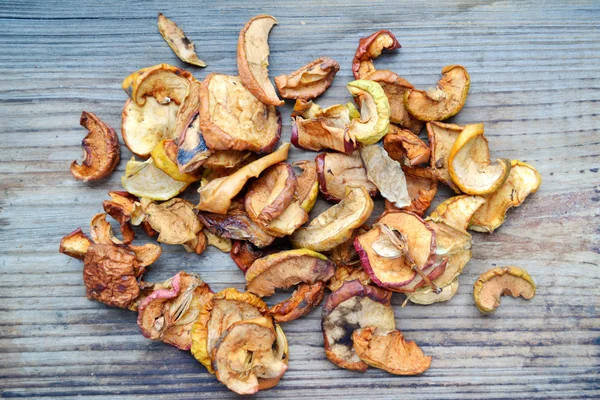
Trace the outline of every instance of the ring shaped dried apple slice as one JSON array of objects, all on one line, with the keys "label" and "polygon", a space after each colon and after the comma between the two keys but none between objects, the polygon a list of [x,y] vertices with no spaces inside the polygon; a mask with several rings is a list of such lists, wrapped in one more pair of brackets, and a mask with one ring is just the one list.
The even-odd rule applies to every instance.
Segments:
[{"label": "ring shaped dried apple slice", "polygon": [[430,163],[431,170],[437,175],[439,180],[441,181],[457,193],[460,193],[460,189],[453,182],[448,171],[448,163],[450,152],[456,140],[465,127],[453,124],[447,124],[439,122],[427,122],[426,127],[431,150]]},{"label": "ring shaped dried apple slice", "polygon": [[186,95],[189,83],[195,80],[193,75],[187,71],[167,64],[159,64],[154,66],[142,69],[133,73],[124,79],[122,83],[122,88],[137,105],[142,106],[144,105],[148,97],[154,97],[159,104],[167,104],[173,101],[179,106]]},{"label": "ring shaped dried apple slice", "polygon": [[301,169],[302,173],[296,177],[298,183],[296,192],[300,205],[307,213],[311,211],[315,204],[319,193],[319,185],[315,162],[305,160],[294,162],[292,165]]},{"label": "ring shaped dried apple slice", "polygon": [[355,330],[369,326],[385,332],[396,329],[393,309],[390,304],[391,292],[374,286],[364,286],[359,280],[347,281],[336,291],[331,294],[324,303],[322,314],[322,327],[326,356],[333,363],[342,368],[364,372],[369,366],[359,358],[353,347],[352,337]]},{"label": "ring shaped dried apple slice", "polygon": [[144,162],[138,162],[133,157],[126,165],[125,175],[121,179],[122,186],[130,193],[139,197],[144,197],[153,200],[168,200],[182,192],[188,187],[190,183],[177,181],[158,168],[156,166],[151,158]]},{"label": "ring shaped dried apple slice", "polygon": [[399,128],[394,125],[390,125],[390,131],[384,138],[384,148],[392,159],[411,166],[428,163],[430,159],[431,152],[429,146],[423,142],[420,138],[409,130]]},{"label": "ring shaped dried apple slice", "polygon": [[475,124],[471,125],[467,125],[458,137],[453,146],[450,152],[448,162],[448,171],[453,182],[465,193],[473,195],[486,195],[494,192],[507,180],[511,167],[511,161],[507,159],[497,159],[491,162],[487,139],[483,136],[484,132],[483,124]]},{"label": "ring shaped dried apple slice", "polygon": [[89,247],[93,242],[89,238],[89,237],[82,232],[81,228],[79,228],[62,238],[60,243],[59,252],[74,258],[81,260],[85,259],[85,255]]},{"label": "ring shaped dried apple slice", "polygon": [[264,226],[268,224],[283,213],[293,200],[297,186],[297,179],[290,164],[282,162],[274,165],[265,170],[260,177],[251,183],[245,197],[245,208],[249,216],[256,222]]},{"label": "ring shaped dried apple slice", "polygon": [[361,38],[352,63],[352,71],[356,79],[363,79],[375,70],[372,60],[378,58],[384,49],[385,50],[391,51],[402,47],[395,37],[389,30],[380,30],[365,38]]},{"label": "ring shaped dried apple slice", "polygon": [[239,321],[231,325],[219,340],[218,344],[212,352],[213,364],[217,379],[234,392],[241,395],[253,394],[264,388],[273,387],[283,375],[287,369],[287,362],[278,357],[276,348],[278,337],[271,318],[261,317],[251,320]]},{"label": "ring shaped dried apple slice", "polygon": [[202,83],[201,90],[200,125],[206,145],[212,150],[247,150],[262,153],[267,153],[271,152],[281,137],[281,117],[275,107],[262,103],[244,86],[238,76],[230,76],[216,73],[212,73],[207,76]]},{"label": "ring shaped dried apple slice", "polygon": [[485,202],[485,198],[480,196],[461,195],[457,196],[454,196],[441,203],[430,215],[428,219],[438,223],[443,223],[454,228],[462,231],[466,231],[472,217]]},{"label": "ring shaped dried apple slice", "polygon": [[469,229],[476,231],[492,233],[496,229],[504,222],[508,209],[519,206],[529,194],[536,192],[541,184],[541,177],[537,170],[529,164],[516,160],[512,160],[511,165],[511,169],[508,178],[500,188],[485,199],[485,203],[474,213],[469,223]]},{"label": "ring shaped dried apple slice", "polygon": [[284,104],[278,97],[268,75],[268,62],[269,50],[268,39],[269,33],[273,26],[277,24],[277,20],[273,17],[269,15],[258,15],[249,20],[240,32],[237,48],[237,63],[239,75],[244,86],[259,100],[265,104],[273,106],[280,106]]},{"label": "ring shaped dried apple slice", "polygon": [[272,153],[256,160],[247,165],[230,175],[222,178],[218,178],[199,188],[200,201],[197,207],[200,210],[222,214],[226,214],[231,204],[231,200],[242,190],[249,179],[258,177],[261,173],[269,167],[287,159],[290,145],[289,143],[285,143]]},{"label": "ring shaped dried apple slice", "polygon": [[399,375],[417,375],[422,373],[429,369],[431,361],[431,357],[425,356],[417,344],[413,341],[405,341],[401,332],[397,330],[384,333],[377,333],[377,328],[370,326],[353,332],[352,338],[354,346],[354,350],[361,360],[369,365],[386,371],[392,374]]},{"label": "ring shaped dried apple slice", "polygon": [[172,139],[164,140],[155,146],[151,153],[152,158],[156,167],[158,168],[175,180],[182,182],[191,183],[200,180],[201,177],[181,172],[177,163],[177,159],[178,147]]},{"label": "ring shaped dried apple slice", "polygon": [[321,57],[302,67],[289,75],[282,75],[274,78],[275,83],[280,94],[283,98],[290,99],[296,99],[311,100],[323,94],[330,86],[340,67],[336,60],[326,57]]},{"label": "ring shaped dried apple slice", "polygon": [[192,344],[191,351],[195,358],[205,366],[210,373],[214,373],[211,358],[212,352],[223,333],[235,322],[252,319],[267,315],[268,309],[265,303],[257,296],[251,293],[246,292],[240,293],[234,288],[229,288],[217,293],[205,304],[192,328]]},{"label": "ring shaped dried apple slice", "polygon": [[245,273],[247,282],[246,289],[250,292],[262,297],[273,295],[277,289],[287,289],[295,285],[301,284],[290,298],[272,307],[271,312],[277,322],[287,322],[305,315],[321,302],[324,292],[324,283],[334,275],[334,264],[321,254],[307,249],[296,249],[272,254],[256,260]]},{"label": "ring shaped dried apple slice", "polygon": [[411,199],[409,195],[405,176],[400,163],[390,158],[386,151],[380,145],[370,145],[361,148],[361,156],[367,172],[367,177],[376,186],[383,197],[391,202],[398,208],[409,206],[411,203]]},{"label": "ring shaped dried apple slice", "polygon": [[530,275],[524,270],[517,267],[511,266],[509,267],[498,267],[490,270],[482,274],[475,283],[473,294],[476,306],[483,313],[493,313],[500,305],[500,297],[508,294],[514,297],[522,297],[529,300],[534,297],[536,291],[536,287]]},{"label": "ring shaped dried apple slice", "polygon": [[319,189],[328,201],[338,202],[346,196],[347,187],[364,187],[369,193],[373,197],[377,195],[378,191],[376,186],[368,179],[366,170],[361,159],[359,151],[356,151],[350,155],[338,153],[324,153],[320,154],[315,158],[317,175],[319,184]]},{"label": "ring shaped dried apple slice", "polygon": [[356,80],[347,84],[348,89],[360,106],[360,118],[352,119],[347,129],[349,136],[364,145],[370,145],[377,142],[388,133],[390,116],[390,105],[387,97],[379,83],[367,80]]},{"label": "ring shaped dried apple slice", "polygon": [[406,91],[404,95],[404,103],[406,108],[413,116],[422,121],[443,121],[455,115],[461,110],[465,103],[470,85],[470,78],[466,69],[459,65],[450,65],[442,68],[442,77],[438,82],[436,88],[427,91],[415,90]]},{"label": "ring shaped dried apple slice", "polygon": [[157,22],[159,31],[162,37],[177,56],[183,61],[190,64],[201,67],[206,67],[207,65],[204,61],[200,60],[197,55],[194,48],[194,43],[189,40],[181,28],[174,22],[159,12]]},{"label": "ring shaped dried apple slice", "polygon": [[299,229],[289,238],[294,247],[301,248],[306,248],[315,251],[329,251],[350,238],[354,230],[366,222],[373,210],[373,201],[365,188],[350,188],[346,197],[339,203],[331,207],[322,213],[310,222],[308,226]]},{"label": "ring shaped dried apple slice", "polygon": [[80,120],[80,125],[89,131],[82,143],[83,153],[84,157],[81,165],[77,164],[77,161],[73,161],[70,167],[70,171],[75,178],[85,182],[99,180],[111,174],[120,161],[120,150],[118,138],[116,132],[94,114],[83,111]]}]

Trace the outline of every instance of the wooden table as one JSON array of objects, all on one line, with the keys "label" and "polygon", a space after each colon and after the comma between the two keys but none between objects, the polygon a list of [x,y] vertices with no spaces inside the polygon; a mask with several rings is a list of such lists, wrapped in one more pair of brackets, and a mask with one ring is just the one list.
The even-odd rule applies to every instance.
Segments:
[{"label": "wooden table", "polygon": [[[535,165],[543,177],[542,188],[509,214],[507,222],[494,234],[474,234],[473,257],[460,279],[459,294],[449,302],[430,306],[402,305],[404,295],[393,296],[399,328],[433,357],[432,368],[420,377],[397,377],[372,368],[363,374],[338,369],[325,358],[320,327],[320,310],[284,326],[290,343],[290,367],[280,385],[257,396],[267,398],[311,398],[337,396],[361,398],[567,398],[600,397],[600,271],[600,117],[600,4],[596,1],[558,1],[412,2],[354,1],[335,6],[326,1],[133,2],[21,1],[0,1],[0,298],[0,392],[2,397],[223,398],[234,396],[186,352],[141,337],[135,314],[86,300],[81,275],[82,263],[58,253],[59,238],[80,226],[87,232],[90,218],[99,211],[109,189],[118,190],[129,151],[122,145],[123,160],[111,178],[88,185],[75,180],[67,170],[71,161],[80,158],[80,141],[86,133],[78,124],[82,109],[93,112],[119,131],[121,109],[126,97],[120,87],[121,80],[133,70],[163,62],[184,67],[157,32],[155,17],[159,10],[175,20],[195,42],[200,57],[210,65],[205,69],[189,68],[199,80],[213,71],[236,74],[235,52],[238,33],[245,21],[255,14],[270,13],[281,22],[271,33],[271,76],[288,73],[318,56],[331,56],[343,66],[332,87],[318,102],[326,106],[351,99],[344,85],[352,79],[350,67],[358,39],[378,29],[392,29],[404,48],[377,61],[378,67],[392,69],[421,89],[434,85],[444,64],[463,64],[470,72],[472,83],[466,106],[454,122],[484,122],[493,156],[519,159]],[[245,280],[228,256],[212,248],[201,256],[186,253],[178,246],[164,246],[163,255],[147,275],[147,280],[164,280],[180,270],[198,272],[216,291],[232,286],[242,289]],[[478,275],[495,266],[516,265],[528,269],[539,288],[533,300],[505,298],[495,315],[482,317],[472,302],[472,286]],[[284,139],[289,139],[289,104],[284,107]],[[292,159],[315,156],[294,149]],[[449,191],[441,190],[436,203],[449,196]],[[143,234],[138,234],[138,243],[148,241]],[[326,206],[321,200],[317,212]]]}]

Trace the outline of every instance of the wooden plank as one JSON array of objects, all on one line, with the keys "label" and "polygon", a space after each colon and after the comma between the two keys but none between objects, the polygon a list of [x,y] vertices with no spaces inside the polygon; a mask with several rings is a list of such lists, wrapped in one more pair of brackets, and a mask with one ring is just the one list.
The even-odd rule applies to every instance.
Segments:
[{"label": "wooden plank", "polygon": [[[417,377],[395,377],[371,368],[364,374],[338,369],[323,356],[319,310],[284,326],[290,345],[290,367],[278,387],[258,394],[262,398],[317,398],[337,396],[347,398],[600,398],[600,301],[598,296],[600,251],[600,144],[598,104],[600,97],[600,3],[592,1],[468,1],[428,2],[349,1],[340,6],[323,1],[209,2],[87,2],[6,1],[0,2],[0,190],[0,390],[1,397],[52,398],[230,398],[235,397],[187,353],[140,336],[135,314],[86,300],[81,279],[81,263],[56,253],[61,236],[78,227],[86,227],[109,190],[119,188],[125,162],[106,180],[88,185],[75,181],[68,172],[69,161],[79,158],[83,131],[77,124],[82,110],[93,111],[113,127],[120,128],[120,112],[126,97],[119,87],[124,76],[139,68],[163,62],[184,67],[160,37],[154,24],[158,10],[177,21],[195,42],[200,57],[210,64],[206,69],[189,68],[199,79],[211,72],[236,73],[235,53],[238,31],[248,18],[259,13],[273,13],[280,22],[271,35],[271,76],[287,73],[318,56],[331,56],[343,67],[319,104],[328,105],[350,100],[345,85],[352,78],[350,66],[358,39],[377,29],[392,29],[404,47],[399,52],[378,58],[377,66],[394,70],[420,88],[434,85],[444,64],[460,63],[468,68],[473,83],[466,107],[454,119],[455,123],[484,122],[494,156],[520,159],[534,164],[543,176],[543,186],[518,209],[510,211],[506,223],[493,235],[474,234],[473,257],[461,278],[459,292],[450,302],[426,307],[413,305],[402,307],[403,295],[394,295],[393,303],[399,328],[433,357],[432,369]],[[482,271],[504,264],[526,267],[538,285],[538,294],[530,301],[506,299],[495,315],[482,317],[472,303],[472,285]],[[244,278],[227,255],[211,249],[201,256],[187,254],[178,246],[164,246],[164,255],[147,273],[147,280],[163,280],[182,269],[197,272],[216,290],[232,286],[243,289]],[[284,140],[289,139],[291,105],[283,106]],[[313,158],[314,154],[292,150],[291,159]],[[450,195],[449,191],[441,190],[435,205]],[[320,200],[313,215],[328,206]],[[132,156],[123,145],[123,161]],[[380,200],[374,216],[382,211]]]}]

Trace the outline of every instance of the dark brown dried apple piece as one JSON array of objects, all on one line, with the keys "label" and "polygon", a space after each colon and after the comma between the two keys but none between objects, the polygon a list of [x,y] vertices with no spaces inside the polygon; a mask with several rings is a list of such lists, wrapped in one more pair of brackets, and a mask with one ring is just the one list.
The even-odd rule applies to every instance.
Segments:
[{"label": "dark brown dried apple piece", "polygon": [[401,163],[413,166],[428,163],[429,161],[431,152],[429,146],[422,141],[419,137],[410,131],[405,129],[401,129],[393,125],[390,125],[390,131],[384,138],[384,147],[390,157],[395,160]]}]

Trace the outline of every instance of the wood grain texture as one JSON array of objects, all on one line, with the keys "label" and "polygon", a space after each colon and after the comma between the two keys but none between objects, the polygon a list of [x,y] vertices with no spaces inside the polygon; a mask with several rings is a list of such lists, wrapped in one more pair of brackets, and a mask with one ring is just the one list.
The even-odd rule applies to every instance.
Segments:
[{"label": "wood grain texture", "polygon": [[[329,105],[350,100],[344,84],[352,79],[350,65],[359,38],[377,29],[392,29],[404,47],[397,53],[380,57],[377,66],[392,69],[421,89],[435,84],[444,65],[459,63],[468,68],[473,85],[465,107],[454,120],[458,123],[484,122],[493,155],[523,160],[536,166],[544,179],[539,191],[510,213],[506,223],[492,235],[474,234],[473,257],[460,279],[459,294],[448,303],[400,308],[404,296],[395,294],[393,302],[399,328],[433,357],[432,368],[419,377],[396,377],[372,368],[363,374],[338,369],[325,359],[320,328],[320,310],[284,326],[290,345],[290,368],[279,385],[256,396],[263,398],[464,398],[600,398],[600,227],[600,120],[598,110],[600,98],[600,4],[596,1],[447,1],[349,1],[339,5],[323,1],[200,1],[146,2],[0,1],[0,203],[0,391],[1,397],[158,398],[235,398],[188,353],[141,337],[134,313],[110,308],[85,299],[80,263],[57,252],[59,238],[78,227],[86,228],[110,190],[118,189],[129,151],[122,146],[122,161],[111,178],[90,185],[75,181],[67,170],[71,160],[80,158],[80,142],[86,132],[77,124],[82,110],[93,112],[119,131],[124,96],[119,82],[134,69],[165,62],[184,67],[157,32],[155,19],[159,10],[177,22],[195,43],[199,56],[209,64],[208,69],[189,68],[199,80],[211,72],[236,73],[235,53],[238,31],[249,17],[268,12],[280,20],[271,35],[271,76],[287,73],[322,55],[336,59],[343,68],[319,103]],[[165,246],[162,258],[149,271],[147,280],[163,280],[180,270],[198,272],[216,291],[231,286],[243,289],[244,278],[227,255],[211,249],[201,256],[187,254],[178,246]],[[472,286],[478,275],[492,266],[516,265],[527,269],[539,287],[533,300],[505,299],[495,315],[482,317],[472,302]],[[289,138],[289,104],[283,108],[285,138]],[[293,150],[292,160],[315,156]],[[436,204],[449,195],[449,191],[440,191]],[[327,206],[321,200],[316,212]]]}]

